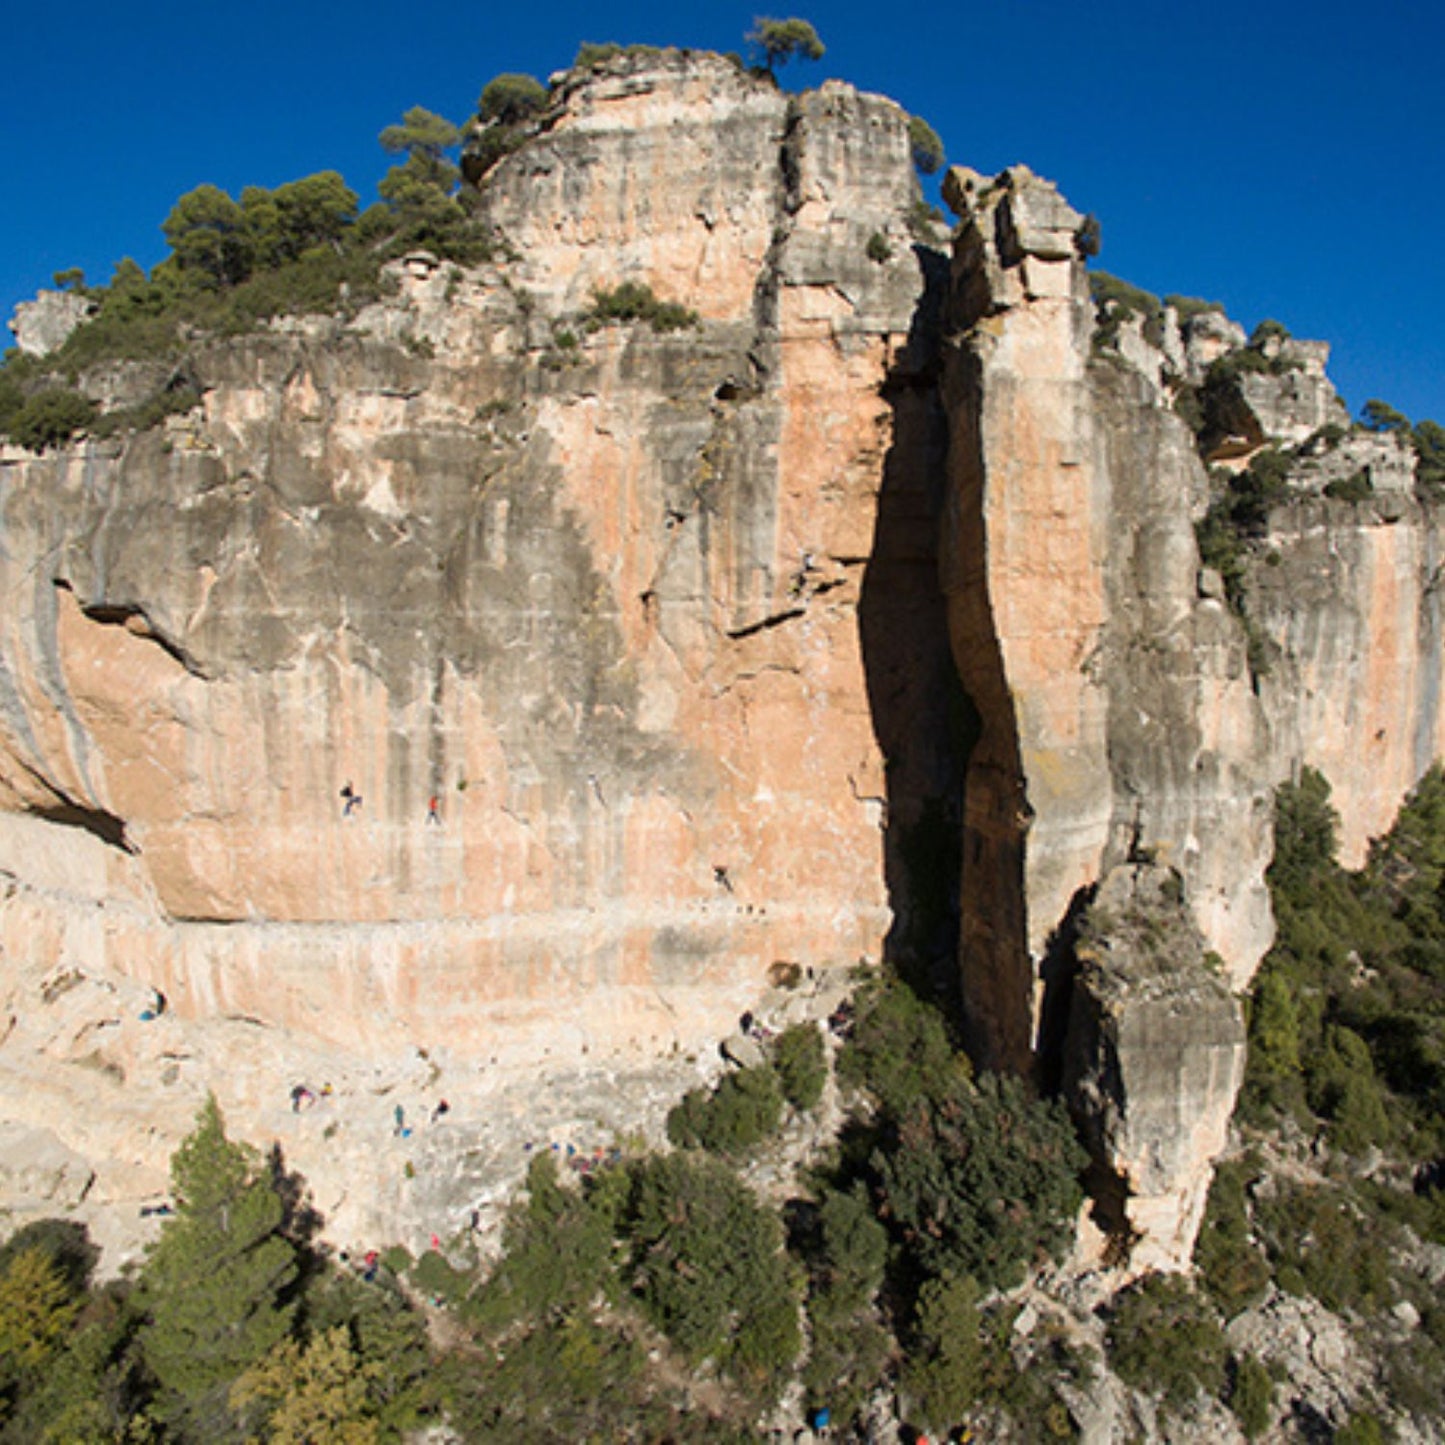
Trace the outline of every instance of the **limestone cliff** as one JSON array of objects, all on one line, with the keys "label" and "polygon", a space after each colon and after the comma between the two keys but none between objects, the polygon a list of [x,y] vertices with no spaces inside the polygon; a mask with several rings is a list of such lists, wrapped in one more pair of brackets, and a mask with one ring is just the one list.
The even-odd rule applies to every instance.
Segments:
[{"label": "limestone cliff", "polygon": [[[0,847],[9,888],[0,930],[20,1034],[45,976],[130,980],[161,990],[173,1025],[244,1019],[272,1040],[274,1071],[239,1066],[236,1040],[187,1069],[186,1117],[206,1084],[242,1119],[262,1120],[295,1080],[346,1067],[305,1060],[315,1047],[405,1075],[416,1050],[533,1079],[542,1061],[637,1070],[718,1039],[776,975],[877,962],[890,924],[887,826],[907,828],[934,780],[947,661],[930,520],[931,457],[941,439],[920,336],[930,269],[906,229],[916,190],[903,111],[838,84],[794,100],[722,59],[669,53],[641,64],[627,59],[561,89],[541,135],[491,175],[482,202],[512,261],[470,272],[420,256],[395,268],[392,296],[348,322],[314,317],[197,348],[187,365],[205,404],[163,430],[36,457],[11,448],[1,460]],[[155,1062],[130,1025],[31,1040],[50,1059],[98,1062],[142,1089]],[[699,314],[697,327],[666,335],[641,324],[583,327],[594,293],[629,280]],[[11,1106],[22,1122],[74,1142],[71,1105],[41,1090]],[[353,1167],[308,1146],[297,1161],[321,1186]],[[176,1136],[164,1130],[141,1148],[154,1184]]]},{"label": "limestone cliff", "polygon": [[[1141,1262],[1185,1264],[1242,1067],[1243,1022],[1203,960],[1213,953],[1234,990],[1245,988],[1274,931],[1263,874],[1271,858],[1273,788],[1307,763],[1330,777],[1350,859],[1390,823],[1402,797],[1441,750],[1437,524],[1432,506],[1414,497],[1412,468],[1393,438],[1345,434],[1343,407],[1324,374],[1327,347],[1269,337],[1250,350],[1241,331],[1210,310],[1182,326],[1174,313],[1098,326],[1083,259],[1083,219],[1047,184],[1019,166],[990,181],[956,168],[944,192],[961,217],[946,324],[946,406],[950,431],[942,572],[957,668],[981,720],[966,779],[960,961],[972,1053],[994,1064],[1056,1080],[1061,1066],[1100,1161],[1123,1188],[1118,1218]],[[1141,863],[1169,868],[1198,948],[1168,948],[1168,1013],[1196,998],[1199,1016],[1160,1032],[1148,999],[1105,970],[1078,967],[1077,923],[1123,872]],[[1201,562],[1195,531],[1225,480],[1207,474],[1203,457],[1240,467],[1268,448],[1285,474],[1241,556],[1235,594]],[[1104,1112],[1083,1082],[1100,1072],[1126,1082]],[[1133,1139],[1176,1135],[1187,1133],[1143,1166]],[[1330,483],[1360,475],[1369,497],[1342,501]]]},{"label": "limestone cliff", "polygon": [[[904,112],[835,82],[796,98],[716,57],[663,52],[565,78],[527,144],[490,171],[477,201],[505,259],[468,269],[418,254],[392,267],[390,295],[350,318],[292,318],[246,338],[196,342],[185,369],[202,405],[148,433],[46,453],[0,452],[0,909],[11,1198],[130,1205],[163,1189],[163,1163],[209,1086],[246,1131],[282,1138],[340,1239],[420,1238],[506,1186],[537,1136],[655,1124],[667,1092],[698,1073],[743,1008],[821,1009],[853,965],[895,950],[960,970],[970,1042],[981,1061],[1068,1083],[1143,1260],[1182,1264],[1240,1072],[1240,990],[1268,944],[1271,790],[1303,761],[1325,768],[1356,852],[1441,747],[1435,522],[1388,443],[1354,437],[1316,456],[1308,439],[1340,414],[1317,347],[1251,373],[1214,411],[1203,451],[1238,466],[1271,440],[1302,446],[1268,535],[1245,559],[1248,616],[1201,561],[1194,533],[1215,489],[1178,400],[1245,338],[1212,313],[1099,345],[1076,211],[1027,170],[950,177],[957,236],[920,222]],[[1167,877],[1183,952],[1163,972],[1122,953],[1081,969],[1077,930],[1100,892]],[[697,314],[682,330],[588,322],[597,295],[628,281]],[[1380,476],[1369,503],[1323,496],[1352,449]],[[446,1134],[394,1134],[393,1108],[432,1108],[447,1093]],[[290,1111],[293,1084],[334,1085],[315,1115]]]}]

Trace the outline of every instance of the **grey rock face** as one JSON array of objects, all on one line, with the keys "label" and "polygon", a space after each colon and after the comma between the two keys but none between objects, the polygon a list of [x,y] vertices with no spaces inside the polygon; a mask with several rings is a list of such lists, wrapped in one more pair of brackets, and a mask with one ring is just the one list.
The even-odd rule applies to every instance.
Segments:
[{"label": "grey rock face", "polygon": [[1271,760],[1237,619],[1215,598],[1201,594],[1193,521],[1207,506],[1208,486],[1190,434],[1146,377],[1114,361],[1089,359],[1092,312],[1080,257],[1058,258],[1061,230],[1042,243],[1049,255],[1019,251],[1017,238],[1039,234],[1037,224],[1007,220],[1013,212],[1078,224],[1077,214],[1041,199],[1050,185],[1017,168],[978,194],[955,248],[951,317],[957,338],[946,359],[952,446],[943,575],[959,674],[981,717],[981,736],[971,755],[966,795],[961,956],[964,997],[973,1049],[992,1063],[1027,1071],[1057,1047],[1062,1026],[1046,975],[1068,917],[1101,877],[1144,849],[1180,870],[1187,908],[1241,983],[1269,943],[1272,930],[1263,873],[1268,851]]},{"label": "grey rock face", "polygon": [[1094,1155],[1114,1174],[1120,1185],[1112,1227],[1135,1242],[1130,1261],[1135,1268],[1186,1269],[1212,1174],[1209,1161],[1222,1149],[1244,1065],[1245,1041],[1241,1009],[1221,974],[1206,965],[1203,940],[1184,902],[1184,883],[1177,871],[1150,864],[1118,866],[1105,876],[1083,920],[1064,1054],[1064,1087]]},{"label": "grey rock face", "polygon": [[19,303],[8,325],[20,351],[30,355],[43,356],[59,349],[77,327],[96,311],[96,302],[74,292],[41,290],[34,301]]}]

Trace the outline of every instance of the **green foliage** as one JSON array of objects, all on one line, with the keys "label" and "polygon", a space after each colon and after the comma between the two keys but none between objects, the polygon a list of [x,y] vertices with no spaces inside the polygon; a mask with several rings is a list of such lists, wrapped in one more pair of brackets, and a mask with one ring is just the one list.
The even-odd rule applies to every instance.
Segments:
[{"label": "green foliage", "polygon": [[776,19],[759,17],[746,37],[747,42],[761,52],[769,71],[796,57],[813,61],[823,59],[825,48],[812,24],[800,18]]},{"label": "green foliage", "polygon": [[837,1059],[839,1082],[869,1090],[885,1110],[898,1115],[921,1099],[946,1097],[969,1073],[967,1058],[953,1049],[939,1010],[921,1000],[912,990],[894,980],[882,980],[861,992],[856,1002],[857,1014],[849,1041]]},{"label": "green foliage", "polygon": [[907,218],[907,224],[910,235],[917,241],[927,244],[937,244],[940,239],[940,228],[946,228],[947,221],[942,211],[918,196],[910,207]]},{"label": "green foliage", "polygon": [[683,1389],[650,1363],[644,1347],[633,1335],[607,1322],[584,1315],[567,1315],[508,1339],[503,1349],[455,1353],[443,1365],[448,1425],[471,1445],[573,1445],[580,1441],[687,1441],[692,1445],[744,1445],[758,1437],[736,1418],[729,1420],[730,1402],[714,1382],[709,1394],[725,1396],[716,1414],[688,1401]]},{"label": "green foliage", "polygon": [[1020,1281],[1026,1268],[1048,1257],[1059,1257],[1071,1238],[1074,1218],[1084,1196],[1079,1180],[1087,1159],[1061,1103],[1032,1100],[1019,1080],[984,1074],[975,1084],[963,1080],[928,1103],[921,1097],[900,1114],[890,1137],[873,1158],[883,1209],[900,1231],[909,1253],[927,1275],[969,1274],[985,1287],[1008,1287]]},{"label": "green foliage", "polygon": [[1417,456],[1417,487],[1427,497],[1438,498],[1445,488],[1445,427],[1432,420],[1420,421],[1414,428],[1413,439]]},{"label": "green foliage", "polygon": [[143,431],[160,424],[168,416],[182,414],[192,410],[202,402],[202,393],[189,385],[182,384],[162,389],[143,402],[105,413],[91,428],[92,434],[100,438],[127,432]]},{"label": "green foliage", "polygon": [[922,117],[910,116],[908,126],[911,155],[915,166],[923,175],[934,175],[942,166],[946,159],[943,143],[935,130]]},{"label": "green foliage", "polygon": [[278,1187],[253,1149],[227,1140],[220,1111],[212,1097],[201,1111],[196,1128],[172,1158],[172,1183],[177,1209],[150,1250],[140,1277],[142,1303],[148,1318],[141,1337],[146,1363],[167,1396],[167,1414],[184,1421],[186,1433],[221,1435],[226,1428],[225,1396],[231,1382],[288,1336],[295,1307],[287,1297],[298,1273],[296,1248],[282,1233],[285,1209]]},{"label": "green foliage", "polygon": [[595,43],[583,42],[578,49],[572,63],[572,70],[590,69],[597,68],[623,52],[623,47],[615,42]]},{"label": "green foliage", "polygon": [[1150,1276],[1117,1296],[1106,1336],[1111,1367],[1127,1385],[1162,1399],[1166,1406],[1178,1411],[1188,1405],[1200,1391],[1218,1397],[1225,1386],[1228,1346],[1218,1321],[1185,1279],[1177,1276]]},{"label": "green foliage", "polygon": [[968,1275],[948,1275],[928,1281],[920,1293],[914,1343],[906,1356],[901,1382],[904,1392],[914,1400],[919,1416],[931,1430],[947,1431],[977,1399],[983,1386],[984,1362],[978,1283]]},{"label": "green foliage", "polygon": [[435,1250],[426,1250],[412,1269],[411,1280],[418,1289],[435,1300],[458,1305],[470,1292],[472,1281],[467,1273],[454,1269],[444,1255]]},{"label": "green foliage", "polygon": [[678,1153],[645,1159],[635,1167],[623,1232],[630,1249],[628,1282],[650,1320],[694,1363],[710,1357],[761,1394],[784,1378],[801,1348],[798,1319],[802,1282],[784,1256],[782,1225],[725,1166],[705,1156]]},{"label": "green foliage", "polygon": [[838,1422],[851,1418],[861,1407],[883,1371],[893,1349],[892,1337],[881,1322],[874,1300],[883,1282],[888,1256],[888,1238],[861,1184],[847,1192],[827,1187],[816,1209],[804,1209],[792,1219],[797,1234],[792,1244],[808,1262],[809,1274],[807,1309],[811,1347],[801,1376],[806,1393],[815,1406],[829,1406]]},{"label": "green foliage", "polygon": [[1391,431],[1407,436],[1411,429],[1410,421],[1405,415],[1380,399],[1369,399],[1362,405],[1360,412],[1360,424],[1367,430],[1378,433]]},{"label": "green foliage", "polygon": [[308,1284],[302,1310],[305,1336],[313,1341],[339,1329],[346,1331],[354,1361],[367,1380],[367,1416],[379,1422],[383,1438],[389,1440],[419,1424],[432,1400],[432,1366],[424,1318],[408,1307],[398,1290],[381,1282],[366,1283],[348,1271],[319,1270]]},{"label": "green foliage", "polygon": [[266,1357],[246,1370],[233,1384],[228,1395],[232,1408],[264,1423],[266,1440],[273,1445],[377,1445],[382,1436],[371,1398],[372,1383],[385,1367],[381,1361],[366,1361],[359,1356],[345,1327],[340,1325],[303,1344],[291,1339],[282,1340]]},{"label": "green foliage", "polygon": [[335,171],[327,171],[284,184],[271,193],[252,186],[242,192],[242,209],[247,221],[253,266],[271,269],[298,259],[318,245],[336,249],[357,217],[358,197]]},{"label": "green foliage", "polygon": [[584,42],[580,45],[572,63],[572,70],[596,69],[617,56],[642,57],[655,56],[661,53],[659,47],[643,44],[622,45],[615,42],[597,43]]},{"label": "green foliage", "polygon": [[[4,1438],[8,1441],[36,1441],[48,1445],[70,1445],[74,1442],[146,1441],[151,1438],[143,1408],[145,1393],[133,1347],[136,1320],[115,1288],[87,1299],[62,1345],[38,1373],[20,1382],[24,1388],[9,1395],[10,1418],[5,1421]],[[0,1388],[0,1421],[6,1417],[5,1391]]]},{"label": "green foliage", "polygon": [[1355,1411],[1333,1435],[1331,1445],[1387,1445],[1391,1437],[1375,1415],[1365,1411]]},{"label": "green foliage", "polygon": [[562,1186],[555,1158],[550,1151],[535,1156],[528,1168],[526,1201],[515,1205],[508,1216],[503,1236],[504,1252],[489,1278],[468,1304],[465,1315],[476,1324],[493,1328],[521,1318],[544,1316],[584,1306],[606,1287],[616,1224],[627,1179],[620,1171],[604,1171],[582,1191]]},{"label": "green foliage", "polygon": [[1337,479],[1326,484],[1324,494],[1333,499],[1356,503],[1367,501],[1374,495],[1374,489],[1367,470],[1362,469],[1347,478]]},{"label": "green foliage", "polygon": [[547,88],[529,74],[504,73],[496,76],[484,87],[478,102],[478,115],[482,122],[495,122],[507,126],[516,125],[530,119],[544,109],[548,98]]},{"label": "green foliage", "polygon": [[252,240],[246,216],[241,206],[215,185],[207,183],[180,197],[162,224],[162,229],[178,267],[216,285],[231,285],[245,279],[250,272],[253,259]]},{"label": "green foliage", "polygon": [[879,264],[885,263],[891,259],[893,253],[892,247],[885,236],[880,232],[873,232],[869,238],[865,250],[868,259]]},{"label": "green foliage", "polygon": [[19,1254],[38,1248],[60,1275],[71,1295],[81,1297],[89,1290],[93,1270],[99,1258],[99,1250],[90,1240],[85,1226],[72,1220],[46,1218],[24,1225],[0,1246],[0,1272],[4,1272]]},{"label": "green foliage", "polygon": [[1163,306],[1174,310],[1178,319],[1181,324],[1197,317],[1211,313],[1224,314],[1224,307],[1221,303],[1178,294],[1168,294],[1163,299]]},{"label": "green foliage", "polygon": [[[416,106],[408,109],[400,123],[387,127],[380,133],[379,142],[388,153],[422,157],[436,167],[440,179],[446,174],[446,154],[460,143],[460,131],[453,123],[423,107]],[[451,182],[455,181],[456,173],[453,167],[450,172]]]},{"label": "green foliage", "polygon": [[784,1099],[798,1110],[812,1110],[821,1099],[827,1078],[826,1048],[819,1028],[813,1023],[799,1023],[788,1028],[779,1035],[773,1046],[772,1061]]},{"label": "green foliage", "polygon": [[1391,1275],[1390,1246],[1400,1232],[1378,1216],[1367,1221],[1358,1202],[1344,1189],[1323,1185],[1303,1185],[1281,1182],[1275,1191],[1255,1204],[1254,1224],[1268,1251],[1277,1284],[1291,1293],[1312,1296],[1332,1310],[1352,1310],[1368,1317],[1392,1305],[1396,1290]]},{"label": "green foliage", "polygon": [[1194,1259],[1204,1289],[1226,1318],[1231,1318],[1262,1298],[1270,1280],[1269,1263],[1252,1238],[1246,1189],[1252,1172],[1248,1162],[1232,1161],[1219,1165],[1212,1183],[1206,1211],[1195,1246]]},{"label": "green foliage", "polygon": [[1263,1435],[1268,1428],[1273,1416],[1274,1383],[1267,1368],[1251,1355],[1244,1355],[1232,1360],[1228,1403],[1246,1439],[1252,1441]]},{"label": "green foliage", "polygon": [[667,1117],[668,1138],[677,1147],[706,1149],[710,1152],[732,1155],[743,1154],[776,1132],[781,1121],[784,1097],[777,1072],[767,1063],[726,1074],[710,1094],[702,1090],[691,1090]]},{"label": "green foliage", "polygon": [[11,412],[5,422],[5,428],[16,443],[33,451],[40,451],[63,444],[76,434],[92,426],[98,413],[96,405],[80,393],[70,388],[49,386],[28,396]]},{"label": "green foliage", "polygon": [[1125,322],[1134,317],[1142,319],[1145,338],[1158,345],[1163,335],[1163,307],[1158,297],[1107,272],[1095,269],[1089,272],[1091,294],[1096,310],[1093,343],[1096,348],[1116,346],[1119,333]]},{"label": "green foliage", "polygon": [[1393,1132],[1368,1046],[1361,1036],[1344,1024],[1330,1023],[1324,1029],[1322,1050],[1312,1059],[1307,1078],[1307,1098],[1316,1115],[1332,1123],[1331,1136],[1336,1146],[1352,1153],[1360,1153],[1373,1145],[1389,1145]]},{"label": "green foliage", "polygon": [[35,1244],[12,1255],[0,1276],[0,1388],[35,1373],[54,1355],[69,1332],[80,1305],[60,1268],[44,1247]]},{"label": "green foliage", "polygon": [[1269,874],[1278,927],[1276,943],[1257,976],[1250,1025],[1250,1051],[1242,1103],[1245,1117],[1260,1124],[1283,1114],[1327,1129],[1335,1146],[1356,1153],[1373,1146],[1401,1149],[1418,1159],[1440,1153],[1445,1083],[1445,775],[1433,767],[1418,784],[1389,834],[1373,844],[1365,869],[1349,875],[1334,860],[1337,825],[1325,779],[1309,770],[1277,794],[1276,855]]},{"label": "green foliage", "polygon": [[855,1306],[868,1303],[883,1283],[888,1253],[887,1232],[877,1218],[865,1194],[857,1190],[846,1193],[830,1189],[825,1195],[819,1208],[819,1268],[822,1281],[831,1293]]},{"label": "green foliage", "polygon": [[627,281],[609,289],[600,289],[594,292],[593,304],[583,318],[584,325],[593,329],[604,324],[647,321],[656,332],[668,332],[697,327],[700,323],[698,314],[678,303],[661,301],[645,283]]},{"label": "green foliage", "polygon": [[1281,323],[1269,317],[1258,323],[1251,335],[1248,343],[1251,350],[1260,351],[1272,342],[1283,342],[1291,339],[1291,332]]}]

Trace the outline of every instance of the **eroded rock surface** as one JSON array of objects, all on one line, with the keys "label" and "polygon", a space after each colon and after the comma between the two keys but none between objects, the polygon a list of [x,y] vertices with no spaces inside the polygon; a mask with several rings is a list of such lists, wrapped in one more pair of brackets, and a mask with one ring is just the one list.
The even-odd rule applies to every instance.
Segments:
[{"label": "eroded rock surface", "polygon": [[955,656],[983,727],[967,779],[961,955],[965,1001],[975,1050],[996,1064],[1027,1071],[1062,1022],[1049,997],[1050,967],[1071,915],[1109,870],[1144,850],[1180,871],[1191,916],[1241,984],[1247,980],[1273,932],[1263,874],[1270,848],[1270,796],[1275,770],[1239,624],[1219,598],[1201,594],[1193,521],[1207,502],[1207,480],[1188,430],[1139,371],[1090,354],[1094,312],[1074,238],[1083,218],[1058,202],[1052,187],[1020,166],[973,195],[955,252],[952,320],[958,329],[947,361],[952,449],[943,571]]},{"label": "eroded rock surface", "polygon": [[1185,907],[1180,874],[1156,864],[1130,864],[1114,868],[1101,883],[1083,923],[1079,970],[1073,981],[1064,1064],[1065,1089],[1093,1153],[1117,1183],[1118,1195],[1101,1201],[1101,1210],[1117,1209],[1119,1218],[1105,1220],[1106,1234],[1135,1241],[1130,1256],[1134,1269],[1187,1269],[1212,1178],[1209,1163],[1225,1146],[1229,1120],[1244,1071],[1244,1024],[1240,1005],[1219,973],[1209,968],[1202,937]]},{"label": "eroded rock surface", "polygon": [[[930,517],[942,434],[926,344],[932,258],[911,248],[905,221],[916,194],[904,112],[839,84],[793,99],[717,57],[669,53],[640,65],[626,58],[562,92],[544,133],[491,176],[483,204],[515,261],[465,272],[421,255],[395,265],[392,296],[349,321],[312,317],[197,349],[190,368],[204,406],[138,437],[0,459],[0,856],[11,885],[0,923],[7,970],[35,981],[67,973],[164,994],[167,1030],[201,1028],[214,1059],[186,1069],[143,1154],[149,1187],[208,1086],[246,1132],[269,1124],[288,1075],[400,1069],[419,1050],[492,1070],[655,1071],[657,1059],[709,1056],[781,964],[821,973],[879,959],[890,926],[889,853],[939,776],[948,665]],[[583,325],[596,292],[630,280],[699,314],[693,329]],[[6,1046],[21,1072],[82,1067],[19,1028]],[[359,1166],[318,1146],[297,1161],[323,1192]],[[398,1191],[379,1188],[366,1231],[413,1218]],[[64,1144],[83,1089],[35,1107]],[[120,1060],[128,1091],[154,1088],[153,1067]],[[890,260],[868,259],[871,235],[888,238]]]},{"label": "eroded rock surface", "polygon": [[[152,431],[45,453],[0,451],[0,867],[10,1188],[99,1213],[163,1198],[165,1161],[211,1088],[242,1134],[281,1141],[343,1241],[422,1240],[503,1193],[543,1135],[597,1144],[634,1123],[657,1130],[669,1099],[710,1071],[745,1008],[821,1009],[849,967],[895,948],[961,971],[971,1046],[979,1062],[1058,1081],[1075,998],[1071,1079],[1101,1162],[1128,1184],[1121,1216],[1142,1262],[1183,1263],[1238,1074],[1238,991],[1268,945],[1272,789],[1305,762],[1329,775],[1352,858],[1441,748],[1438,527],[1397,442],[1346,434],[1320,346],[1274,338],[1240,362],[1244,332],[1213,310],[1126,321],[1100,346],[1079,213],[1029,170],[951,173],[944,190],[962,217],[950,262],[919,213],[904,112],[835,82],[794,98],[721,58],[663,51],[561,79],[527,144],[488,171],[479,206],[500,237],[496,264],[464,269],[421,253],[394,264],[387,297],[353,316],[290,318],[246,338],[196,344],[182,378],[204,401]],[[1138,979],[1139,957],[1110,954],[1076,981],[1078,920],[1146,862],[1177,883],[1175,969]],[[1200,451],[1237,470],[1266,448],[1289,449],[1287,482],[1233,577],[1202,566],[1194,528],[1221,493]],[[697,315],[678,331],[596,322],[596,298],[626,282]],[[115,365],[80,382],[109,403],[138,399],[166,378]],[[1209,432],[1190,429],[1186,401],[1209,389]],[[394,1133],[397,1103],[438,1127]],[[326,1102],[292,1111],[296,1084]]]}]

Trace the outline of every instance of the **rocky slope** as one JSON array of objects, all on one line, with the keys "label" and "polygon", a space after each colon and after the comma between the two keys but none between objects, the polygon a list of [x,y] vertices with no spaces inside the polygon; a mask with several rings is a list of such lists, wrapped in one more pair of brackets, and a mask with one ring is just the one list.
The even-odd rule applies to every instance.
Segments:
[{"label": "rocky slope", "polygon": [[[720,58],[667,52],[565,79],[534,138],[487,177],[480,202],[509,259],[469,270],[420,255],[394,267],[393,294],[351,319],[300,318],[243,339],[198,343],[188,364],[203,406],[146,434],[43,454],[0,453],[0,858],[9,1118],[12,1204],[130,1208],[164,1189],[164,1162],[209,1087],[244,1133],[281,1138],[341,1240],[423,1239],[517,1177],[527,1143],[652,1124],[746,1007],[825,1011],[848,969],[897,949],[959,966],[972,1048],[983,1062],[1073,1082],[1143,1263],[1183,1264],[1242,1065],[1241,990],[1269,941],[1270,792],[1304,761],[1328,773],[1356,854],[1441,746],[1435,521],[1410,492],[1410,462],[1360,438],[1381,478],[1368,504],[1325,499],[1326,463],[1297,458],[1292,491],[1247,559],[1250,623],[1271,647],[1269,671],[1194,541],[1212,486],[1175,397],[1244,339],[1211,313],[1098,346],[1076,211],[1027,170],[950,177],[955,239],[919,220],[904,112],[835,82],[792,99]],[[1187,948],[1161,994],[1148,959],[1078,972],[1077,921],[1145,868],[1163,871]],[[1215,451],[1239,464],[1270,439],[1296,444],[1339,414],[1317,347],[1291,368],[1249,376]],[[680,331],[585,323],[596,294],[629,281],[698,315]],[[444,1096],[452,1107],[432,1130],[395,1134],[394,1106],[427,1118]],[[314,1110],[290,1111],[296,1083],[333,1086]],[[1087,1089],[1113,1049],[1123,1092]]]}]

